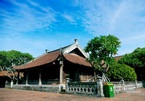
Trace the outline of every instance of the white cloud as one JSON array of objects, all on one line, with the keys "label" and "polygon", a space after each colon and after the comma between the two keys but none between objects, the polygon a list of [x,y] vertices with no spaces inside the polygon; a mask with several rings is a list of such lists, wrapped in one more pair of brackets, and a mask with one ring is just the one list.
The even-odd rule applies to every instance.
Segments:
[{"label": "white cloud", "polygon": [[[82,12],[80,16],[82,16],[84,26],[88,32],[95,35],[110,34],[115,34],[115,35],[119,34],[126,35],[126,34],[130,35],[132,30],[135,30],[140,31],[141,28],[143,28],[144,24],[145,20],[145,16],[144,12],[145,10],[145,2],[144,0],[140,0],[140,2],[139,2],[135,0],[123,0],[113,1],[101,0],[93,1],[95,0],[90,0],[89,2],[86,0],[78,0],[75,4],[81,6]],[[144,15],[144,16],[141,16],[141,14],[144,14]]]},{"label": "white cloud", "polygon": [[10,30],[14,33],[21,34],[25,32],[28,32],[33,31],[38,29],[42,29],[46,27],[50,27],[52,23],[56,21],[55,16],[55,10],[54,12],[51,8],[47,7],[44,7],[40,5],[37,3],[31,1],[27,2],[34,6],[30,6],[25,3],[21,3],[13,0],[10,2],[15,5],[15,8],[13,8],[14,11],[12,12],[8,11],[4,9],[3,8],[0,12],[2,13],[3,18],[1,20],[3,21],[3,25],[5,28],[6,29],[2,31],[3,33],[8,34],[8,32],[6,31]]},{"label": "white cloud", "polygon": [[126,2],[122,2],[119,4],[118,5],[117,9],[114,10],[114,15],[113,13],[110,20],[110,24],[109,28],[110,32],[112,31],[114,27],[118,20],[120,20],[121,17],[124,16],[124,11],[125,11],[127,6],[128,6],[129,3],[126,3],[129,1],[124,1]]},{"label": "white cloud", "polygon": [[[1,48],[1,50],[7,50],[12,49],[19,50],[23,52],[28,52],[35,56],[41,55],[37,52],[43,53],[45,49],[45,48],[50,47],[50,48],[53,47],[52,42],[55,43],[52,39],[51,37],[45,37],[44,34],[45,31],[50,30],[51,26],[52,23],[56,21],[56,12],[52,9],[48,7],[44,7],[41,5],[35,2],[30,1],[28,0],[26,4],[25,0],[24,2],[14,1],[16,0],[12,0],[10,1],[13,5],[10,9],[10,10],[3,8],[0,9],[1,18],[0,19],[1,22],[0,27],[1,31],[0,32],[0,43],[2,43]],[[37,32],[38,30],[39,32],[38,34]],[[41,37],[44,36],[43,38]],[[36,31],[36,34],[35,32]]]},{"label": "white cloud", "polygon": [[72,23],[76,22],[75,21],[73,17],[67,14],[62,14],[62,18],[63,17],[68,21]]},{"label": "white cloud", "polygon": [[145,22],[145,1],[143,0],[137,1],[139,0],[116,0],[112,1],[104,0],[89,0],[91,1],[85,0],[76,0],[76,5],[80,6],[82,10],[81,14],[83,21],[83,25],[87,31],[95,36],[105,35],[110,34],[112,34],[116,36],[121,40],[122,44],[122,49],[121,47],[122,52],[119,53],[127,53],[132,51],[136,48],[139,47],[143,47],[145,46],[144,42],[145,44],[144,38],[145,40],[145,28],[144,30]]},{"label": "white cloud", "polygon": [[110,16],[113,14],[109,13],[111,10],[112,9],[108,7],[111,7],[109,6],[103,1],[98,1],[90,0],[89,2],[86,0],[82,1],[81,2],[80,0],[79,5],[77,1],[77,4],[80,6],[81,6],[82,10],[82,12],[80,16],[82,16],[83,24],[86,30],[90,33],[95,35],[98,34],[109,34],[104,32],[107,30],[109,29],[107,28],[110,21],[109,22]]},{"label": "white cloud", "polygon": [[[6,8],[0,8],[0,35],[0,43],[6,44],[0,48],[6,49],[6,47],[10,47],[23,50],[27,47],[28,50],[32,52],[32,50],[37,49],[43,49],[48,46],[51,47],[51,41],[57,44],[55,45],[61,44],[58,42],[56,43],[57,39],[56,40],[54,36],[55,41],[53,41],[51,37],[47,37],[43,36],[41,40],[39,35],[44,35],[44,33],[49,32],[48,34],[50,35],[50,32],[61,32],[64,28],[70,31],[72,26],[68,26],[73,24],[73,27],[78,26],[78,32],[88,32],[94,36],[98,36],[102,35],[113,34],[119,38],[122,42],[122,52],[133,50],[133,48],[140,46],[140,47],[145,46],[144,36],[145,30],[144,28],[145,24],[145,1],[143,0],[137,1],[139,0],[110,0],[112,1],[104,0],[76,0],[68,4],[67,3],[68,9],[70,5],[70,10],[61,8],[62,9],[58,10],[59,6],[53,9],[46,5],[46,6],[42,5],[42,4],[35,1],[29,0],[25,0],[21,2],[14,0],[8,1],[14,5],[9,8],[5,9]],[[84,29],[79,30],[79,27],[82,27],[83,25]],[[40,34],[34,36],[38,38],[33,38],[35,33]],[[62,0],[62,4],[66,4]],[[52,27],[53,27],[53,31],[50,31]],[[71,37],[77,37],[72,35]],[[33,49],[30,50],[31,46]],[[61,34],[59,37],[63,36]],[[66,36],[66,33],[63,35]],[[67,35],[69,35],[67,31]],[[80,37],[84,37],[83,35]],[[84,39],[80,38],[82,40]],[[130,49],[124,49],[129,48]],[[26,45],[23,44],[28,44]]]}]

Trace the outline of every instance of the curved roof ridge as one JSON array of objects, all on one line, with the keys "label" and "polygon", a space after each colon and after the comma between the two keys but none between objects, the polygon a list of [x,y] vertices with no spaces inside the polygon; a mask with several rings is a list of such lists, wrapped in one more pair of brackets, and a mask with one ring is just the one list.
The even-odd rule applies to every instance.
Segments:
[{"label": "curved roof ridge", "polygon": [[18,70],[31,68],[40,66],[48,63],[52,62],[58,58],[60,54],[60,50],[56,50],[58,51],[52,51],[54,52],[47,53],[37,58],[32,61],[25,64],[18,66],[13,67]]}]

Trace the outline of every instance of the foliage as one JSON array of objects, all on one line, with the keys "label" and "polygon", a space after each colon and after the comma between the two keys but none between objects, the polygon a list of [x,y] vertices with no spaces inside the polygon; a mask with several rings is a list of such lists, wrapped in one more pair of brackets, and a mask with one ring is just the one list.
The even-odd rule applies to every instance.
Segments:
[{"label": "foliage", "polygon": [[16,79],[15,69],[11,66],[15,65],[20,65],[25,63],[33,59],[32,55],[31,55],[28,53],[22,53],[18,51],[14,50],[10,50],[12,51],[0,51],[0,70],[4,75],[8,77],[12,80]]},{"label": "foliage", "polygon": [[25,63],[33,59],[32,55],[31,55],[28,53],[21,53],[20,51],[12,50],[10,51],[0,51],[0,66],[3,67],[8,68],[13,66],[11,65],[20,65]]},{"label": "foliage", "polygon": [[145,67],[145,48],[139,48],[135,49],[132,53],[128,54],[126,54],[117,62],[121,63],[124,63],[133,67]]},{"label": "foliage", "polygon": [[110,64],[113,60],[112,61],[113,57],[113,54],[114,56],[117,52],[119,47],[120,47],[120,43],[121,43],[118,38],[112,35],[107,35],[109,36],[104,36],[96,37],[91,40],[88,42],[86,48],[85,46],[85,50],[88,54],[89,52],[89,56],[88,60],[92,65],[93,66],[97,69],[100,70],[102,66],[101,63],[102,59],[105,63],[106,64]]},{"label": "foliage", "polygon": [[128,54],[126,54],[117,62],[124,64],[126,64],[134,68],[135,68],[137,74],[140,79],[145,79],[145,75],[144,77],[145,71],[145,48],[139,48],[135,49],[132,53]]},{"label": "foliage", "polygon": [[129,66],[128,66],[124,64],[115,63],[111,65],[108,72],[107,71],[107,76],[113,81],[120,81],[122,78],[127,81],[133,81],[137,79],[136,73],[135,73],[134,69]]},{"label": "foliage", "polygon": [[7,65],[7,61],[6,63],[7,59],[7,53],[4,51],[0,51],[0,66],[3,67]]}]

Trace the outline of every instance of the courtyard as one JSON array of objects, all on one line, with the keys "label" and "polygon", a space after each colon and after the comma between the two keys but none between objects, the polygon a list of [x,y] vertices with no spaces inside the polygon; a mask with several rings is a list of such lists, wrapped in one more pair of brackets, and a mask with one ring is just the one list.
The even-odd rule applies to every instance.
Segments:
[{"label": "courtyard", "polygon": [[93,96],[86,96],[80,95],[82,96],[76,95],[62,94],[56,93],[42,92],[34,91],[22,90],[10,89],[4,88],[0,88],[0,101],[144,101],[145,99],[145,88],[143,88],[137,89],[133,91],[129,91],[125,93],[116,94],[114,98],[100,98]]}]

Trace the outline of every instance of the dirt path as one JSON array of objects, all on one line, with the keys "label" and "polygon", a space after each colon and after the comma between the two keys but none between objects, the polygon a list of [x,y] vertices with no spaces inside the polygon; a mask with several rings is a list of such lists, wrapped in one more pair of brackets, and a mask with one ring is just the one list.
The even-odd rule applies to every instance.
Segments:
[{"label": "dirt path", "polygon": [[20,90],[12,89],[0,88],[0,101],[145,101],[145,88],[134,90],[136,91],[132,91],[125,93],[118,94],[113,98],[104,98],[90,97],[74,95],[62,94],[51,93],[45,92],[32,91]]}]

